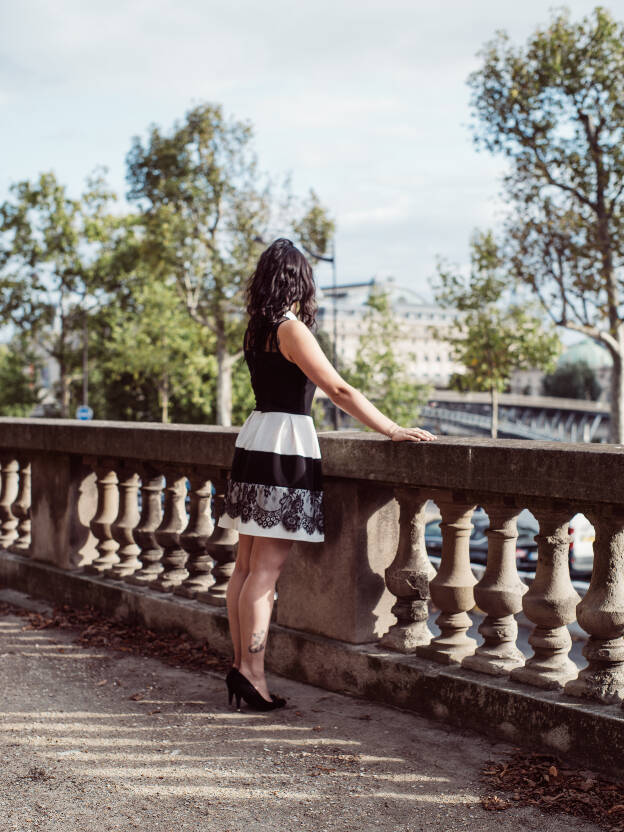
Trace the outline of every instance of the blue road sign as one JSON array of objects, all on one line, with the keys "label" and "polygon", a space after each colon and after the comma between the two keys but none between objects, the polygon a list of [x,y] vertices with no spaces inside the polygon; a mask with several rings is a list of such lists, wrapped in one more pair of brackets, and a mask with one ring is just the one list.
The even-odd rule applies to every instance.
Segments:
[{"label": "blue road sign", "polygon": [[91,420],[93,417],[93,412],[92,408],[86,405],[82,405],[77,408],[76,413],[76,419],[84,421]]}]

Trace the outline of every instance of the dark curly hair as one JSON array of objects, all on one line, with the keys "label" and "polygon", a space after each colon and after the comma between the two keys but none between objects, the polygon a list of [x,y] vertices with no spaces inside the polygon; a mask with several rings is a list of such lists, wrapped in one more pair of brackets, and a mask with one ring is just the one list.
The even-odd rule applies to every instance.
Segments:
[{"label": "dark curly hair", "polygon": [[264,349],[266,341],[270,338],[269,349],[276,349],[276,344],[272,336],[275,324],[294,303],[299,303],[298,318],[311,329],[315,327],[317,306],[315,296],[315,286],[312,269],[308,261],[301,251],[288,239],[278,238],[260,256],[255,270],[248,280],[246,289],[247,311],[250,317],[245,340],[246,346]]}]

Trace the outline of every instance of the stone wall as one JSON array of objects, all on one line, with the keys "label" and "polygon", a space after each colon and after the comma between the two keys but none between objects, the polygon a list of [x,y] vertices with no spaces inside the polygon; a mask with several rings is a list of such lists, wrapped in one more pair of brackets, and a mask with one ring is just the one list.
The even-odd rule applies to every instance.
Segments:
[{"label": "stone wall", "polygon": [[[618,447],[499,440],[443,439],[427,444],[394,443],[372,434],[321,434],[326,497],[326,542],[322,545],[296,545],[279,582],[276,620],[266,661],[278,672],[330,688],[372,698],[509,739],[563,751],[591,765],[624,772],[624,504],[624,451]],[[180,627],[227,650],[224,597],[236,554],[236,533],[216,527],[237,429],[94,422],[2,419],[0,429],[0,574],[6,585],[54,601],[96,605],[114,617],[143,621],[151,627]],[[580,510],[596,527],[594,570],[589,588],[582,601],[570,583],[568,519]],[[530,587],[518,577],[515,559],[516,517],[527,506],[539,520],[537,569]],[[487,567],[477,582],[468,562],[471,516],[476,506],[484,506],[490,518]],[[433,569],[425,548],[426,505],[433,498],[442,513],[442,554],[438,572]],[[580,671],[569,657],[571,642],[568,625],[575,621],[585,630],[587,667]],[[517,615],[522,611],[531,623],[532,656],[526,659],[517,646]],[[468,634],[470,610],[482,611],[481,644]],[[434,604],[440,633],[433,638],[426,619]]]}]

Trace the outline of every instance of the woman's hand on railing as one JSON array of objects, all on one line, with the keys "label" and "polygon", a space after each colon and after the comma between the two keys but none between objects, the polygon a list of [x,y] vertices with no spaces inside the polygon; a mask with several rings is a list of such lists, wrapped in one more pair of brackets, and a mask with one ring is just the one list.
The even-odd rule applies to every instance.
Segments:
[{"label": "woman's hand on railing", "polygon": [[393,441],[430,441],[437,438],[435,435],[424,429],[420,428],[412,428],[395,425],[386,435]]}]

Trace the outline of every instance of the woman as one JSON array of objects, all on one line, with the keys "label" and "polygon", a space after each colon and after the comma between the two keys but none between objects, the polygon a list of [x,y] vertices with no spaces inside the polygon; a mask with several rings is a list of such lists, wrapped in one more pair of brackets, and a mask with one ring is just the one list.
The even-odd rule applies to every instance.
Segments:
[{"label": "woman", "polygon": [[424,429],[399,427],[355,389],[345,382],[328,361],[311,331],[316,319],[315,287],[311,267],[302,253],[287,239],[278,239],[263,252],[247,287],[248,326],[243,342],[257,404],[238,435],[220,526],[237,529],[240,534],[236,564],[228,586],[227,607],[234,652],[233,667],[226,679],[230,704],[234,696],[239,707],[241,697],[255,710],[270,710],[284,705],[286,701],[269,693],[264,673],[264,656],[277,579],[294,540],[323,542],[323,513],[320,450],[310,411],[315,388],[320,387],[334,404],[369,427],[396,441],[428,441],[436,438]]}]

